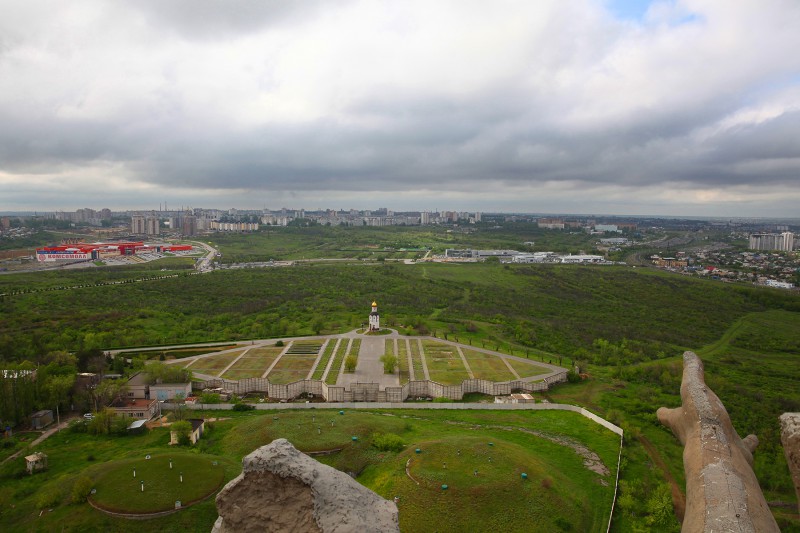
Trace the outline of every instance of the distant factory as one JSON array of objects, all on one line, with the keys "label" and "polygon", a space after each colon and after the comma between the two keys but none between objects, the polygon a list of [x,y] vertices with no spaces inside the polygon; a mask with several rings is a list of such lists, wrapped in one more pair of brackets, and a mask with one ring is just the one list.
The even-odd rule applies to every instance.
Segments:
[{"label": "distant factory", "polygon": [[37,261],[42,262],[67,261],[96,260],[120,256],[131,256],[141,253],[158,252],[156,253],[169,252],[190,251],[194,248],[189,245],[176,245],[156,244],[150,245],[140,241],[136,242],[95,243],[67,242],[60,245],[40,248],[36,250]]}]

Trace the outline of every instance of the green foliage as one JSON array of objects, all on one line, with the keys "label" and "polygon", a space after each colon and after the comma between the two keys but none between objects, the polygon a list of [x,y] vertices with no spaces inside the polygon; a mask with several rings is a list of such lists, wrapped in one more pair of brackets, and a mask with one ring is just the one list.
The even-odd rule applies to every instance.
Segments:
[{"label": "green foliage", "polygon": [[202,393],[200,396],[200,400],[201,404],[217,404],[221,403],[221,399],[219,394],[215,393]]},{"label": "green foliage", "polygon": [[661,482],[656,488],[651,495],[646,504],[648,515],[647,521],[650,525],[662,527],[672,525],[676,532],[679,528],[674,514],[671,493],[669,485]]},{"label": "green foliage", "polygon": [[177,437],[178,445],[187,446],[191,444],[190,437],[192,429],[192,424],[187,421],[184,420],[175,422],[170,425],[170,431],[176,433]]},{"label": "green foliage", "polygon": [[372,446],[378,449],[378,450],[387,452],[389,451],[398,452],[402,451],[405,445],[401,437],[392,433],[374,433],[372,436]]},{"label": "green foliage", "polygon": [[582,380],[579,374],[573,370],[569,370],[567,373],[567,381],[570,383],[578,383]]},{"label": "green foliage", "polygon": [[392,354],[387,353],[380,357],[380,360],[383,364],[385,374],[390,374],[394,373],[394,371],[398,363],[397,357]]},{"label": "green foliage", "polygon": [[146,370],[149,384],[160,383],[186,383],[191,381],[191,371],[187,369],[183,369],[176,365],[169,365],[159,362],[153,362],[147,365]]},{"label": "green foliage", "polygon": [[354,355],[348,355],[345,359],[344,363],[345,371],[351,373],[355,371],[357,364],[357,357]]},{"label": "green foliage", "polygon": [[79,476],[73,484],[71,494],[71,501],[73,504],[77,504],[85,502],[93,486],[93,481],[87,476]]},{"label": "green foliage", "polygon": [[282,340],[278,340],[275,344],[276,347],[281,347],[285,346],[284,341]]},{"label": "green foliage", "polygon": [[61,487],[57,485],[50,485],[41,491],[36,499],[36,507],[39,509],[46,509],[54,507],[60,504],[64,496]]}]

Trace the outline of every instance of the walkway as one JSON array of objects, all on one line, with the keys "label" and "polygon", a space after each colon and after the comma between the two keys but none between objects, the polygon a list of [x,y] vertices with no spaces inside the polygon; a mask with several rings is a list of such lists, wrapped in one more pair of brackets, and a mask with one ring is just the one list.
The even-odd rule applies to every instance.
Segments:
[{"label": "walkway", "polygon": [[378,383],[380,388],[383,389],[388,386],[399,386],[399,376],[397,372],[393,374],[384,374],[383,369],[383,364],[379,358],[385,354],[385,341],[390,337],[386,336],[362,336],[361,345],[358,356],[358,362],[354,373],[340,373],[336,385],[348,387],[352,384],[357,383]]}]

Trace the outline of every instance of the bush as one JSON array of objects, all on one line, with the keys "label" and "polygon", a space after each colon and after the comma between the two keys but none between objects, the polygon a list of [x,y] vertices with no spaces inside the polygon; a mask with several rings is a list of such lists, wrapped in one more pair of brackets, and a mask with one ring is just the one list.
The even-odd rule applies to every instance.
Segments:
[{"label": "bush", "polygon": [[390,451],[397,452],[402,451],[405,445],[401,437],[395,434],[387,433],[388,434],[375,433],[372,437],[372,445],[380,451]]},{"label": "bush", "polygon": [[233,411],[245,411],[254,410],[256,406],[252,405],[243,403],[238,403],[233,406]]},{"label": "bush", "polygon": [[80,476],[75,482],[72,489],[71,500],[73,504],[77,504],[85,502],[92,489],[93,483],[89,477],[85,476]]},{"label": "bush", "polygon": [[282,340],[278,340],[275,344],[276,347],[282,347],[284,346],[284,342]]},{"label": "bush", "polygon": [[581,378],[579,374],[572,370],[571,370],[567,372],[567,381],[570,383],[577,383],[581,381]]},{"label": "bush", "polygon": [[36,502],[37,509],[45,509],[54,507],[58,505],[63,497],[58,487],[49,487],[39,493]]}]

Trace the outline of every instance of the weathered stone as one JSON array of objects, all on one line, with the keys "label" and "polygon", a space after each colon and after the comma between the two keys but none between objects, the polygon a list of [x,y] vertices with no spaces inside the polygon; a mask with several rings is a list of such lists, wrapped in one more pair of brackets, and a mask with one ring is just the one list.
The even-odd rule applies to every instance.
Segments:
[{"label": "weathered stone", "polygon": [[781,429],[781,440],[786,458],[792,477],[798,501],[798,512],[800,512],[800,413],[785,413],[780,417]]},{"label": "weathered stone", "polygon": [[660,408],[657,413],[659,420],[670,428],[684,446],[683,456],[686,482],[686,509],[681,532],[730,531],[760,533],[780,531],[769,509],[752,468],[753,460],[752,453],[759,441],[753,434],[741,439],[733,427],[726,409],[715,393],[708,388],[704,381],[703,363],[695,353],[686,351],[683,356],[684,368],[681,389],[682,406],[674,409]]},{"label": "weathered stone", "polygon": [[286,532],[399,532],[398,513],[396,505],[361,485],[346,474],[320,463],[297,450],[285,439],[278,439],[243,458],[243,472],[223,488],[216,499],[219,516],[211,533],[236,533],[249,531]]}]

